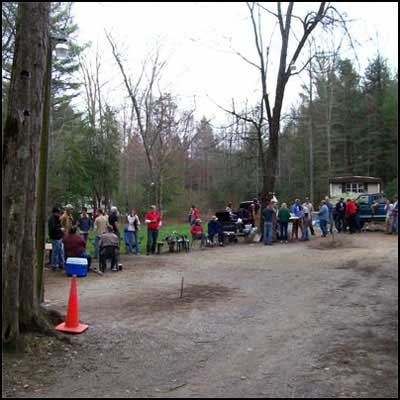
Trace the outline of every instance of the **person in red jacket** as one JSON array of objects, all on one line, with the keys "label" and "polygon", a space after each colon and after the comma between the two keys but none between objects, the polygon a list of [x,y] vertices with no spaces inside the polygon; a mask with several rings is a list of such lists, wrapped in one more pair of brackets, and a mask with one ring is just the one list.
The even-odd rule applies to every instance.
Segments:
[{"label": "person in red jacket", "polygon": [[157,211],[155,205],[151,205],[151,209],[145,216],[145,223],[148,229],[147,242],[146,251],[146,255],[149,255],[150,253],[155,254],[155,251],[158,237],[158,233],[161,226],[161,216]]},{"label": "person in red jacket", "polygon": [[207,238],[205,234],[201,225],[201,221],[200,219],[196,219],[194,224],[192,225],[191,229],[192,239],[195,240],[201,240],[201,246],[202,248],[205,247]]},{"label": "person in red jacket", "polygon": [[347,224],[349,227],[350,234],[354,233],[356,229],[356,219],[355,221],[356,213],[357,211],[356,206],[353,200],[349,198],[346,203],[345,213],[347,222]]},{"label": "person in red jacket", "polygon": [[77,227],[72,227],[69,231],[68,235],[64,236],[63,239],[64,249],[66,258],[71,257],[82,258],[86,258],[88,262],[88,272],[91,264],[91,256],[87,253],[86,248],[86,242],[81,236],[77,234]]}]

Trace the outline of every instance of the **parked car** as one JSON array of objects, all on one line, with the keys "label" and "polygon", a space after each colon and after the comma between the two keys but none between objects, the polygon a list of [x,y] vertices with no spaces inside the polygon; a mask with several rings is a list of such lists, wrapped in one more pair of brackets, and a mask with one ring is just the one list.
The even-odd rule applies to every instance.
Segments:
[{"label": "parked car", "polygon": [[361,228],[366,222],[384,222],[386,217],[385,207],[387,199],[386,195],[383,193],[375,193],[371,194],[362,194],[358,196],[355,200],[357,206]]}]

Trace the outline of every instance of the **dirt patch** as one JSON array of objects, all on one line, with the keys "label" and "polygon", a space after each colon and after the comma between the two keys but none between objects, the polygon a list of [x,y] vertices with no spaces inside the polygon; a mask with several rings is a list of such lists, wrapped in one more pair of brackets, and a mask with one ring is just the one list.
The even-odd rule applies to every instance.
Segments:
[{"label": "dirt patch", "polygon": [[308,247],[315,250],[334,250],[340,248],[356,248],[360,247],[353,242],[354,241],[347,240],[340,238],[335,235],[333,239],[329,234],[327,237],[322,240],[318,241],[312,241],[306,246]]},{"label": "dirt patch", "polygon": [[[353,270],[365,276],[368,276],[374,274],[380,270],[382,264],[377,260],[373,263],[369,261],[350,260],[334,268],[336,269],[349,270]],[[389,277],[389,275],[380,273],[380,279]]]},{"label": "dirt patch", "polygon": [[139,296],[122,303],[121,307],[129,313],[140,314],[171,312],[183,310],[188,310],[193,308],[202,309],[212,306],[215,302],[227,301],[232,298],[238,289],[233,289],[217,284],[200,285],[192,284],[184,285],[182,298],[180,297],[181,293],[181,289],[180,285],[172,289],[154,289],[148,290]]}]

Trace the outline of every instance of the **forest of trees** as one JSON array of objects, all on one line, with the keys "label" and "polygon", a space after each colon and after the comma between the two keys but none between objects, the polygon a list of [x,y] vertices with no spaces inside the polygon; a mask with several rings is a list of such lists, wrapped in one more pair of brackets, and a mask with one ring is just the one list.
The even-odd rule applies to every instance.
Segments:
[{"label": "forest of trees", "polygon": [[[135,206],[141,213],[152,203],[156,203],[165,215],[183,217],[192,203],[212,212],[231,201],[237,204],[240,200],[253,199],[262,189],[263,172],[260,166],[257,133],[251,123],[228,114],[225,126],[217,125],[205,115],[198,115],[197,110],[182,107],[177,94],[160,92],[156,87],[162,68],[169,68],[156,52],[142,63],[149,79],[127,75],[116,42],[108,35],[110,54],[114,55],[116,69],[121,72],[121,82],[125,82],[127,100],[119,105],[109,104],[104,94],[105,78],[99,53],[93,65],[85,55],[88,45],[78,46],[75,40],[78,28],[73,22],[71,16],[72,3],[54,2],[51,13],[51,34],[57,36],[61,30],[68,35],[69,55],[67,59],[53,61],[48,176],[48,210],[54,205],[74,204],[78,208],[84,204],[109,206],[116,205],[123,211]],[[392,72],[392,67],[377,51],[364,71],[358,72],[352,60],[318,54],[304,72],[305,85],[298,99],[291,99],[291,111],[281,115],[278,166],[275,190],[279,199],[290,201],[295,197],[311,196],[315,202],[328,193],[328,179],[333,176],[348,175],[368,175],[382,178],[385,190],[392,195],[397,189],[397,75]],[[3,78],[2,93],[3,117],[6,108],[15,29],[16,2],[3,2],[2,7]],[[84,100],[85,110],[73,106],[72,99],[78,95]],[[257,115],[260,108],[254,107],[253,114]]]}]

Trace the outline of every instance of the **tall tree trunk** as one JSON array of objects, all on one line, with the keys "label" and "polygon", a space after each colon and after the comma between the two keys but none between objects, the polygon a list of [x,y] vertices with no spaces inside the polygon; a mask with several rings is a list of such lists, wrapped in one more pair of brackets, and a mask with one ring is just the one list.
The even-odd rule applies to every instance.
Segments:
[{"label": "tall tree trunk", "polygon": [[[2,295],[3,304],[2,327],[3,346],[15,346],[19,335],[21,325],[27,329],[31,327],[38,310],[34,295],[35,243],[37,165],[42,121],[43,101],[48,43],[50,2],[19,2],[16,29],[15,50],[13,63],[8,107],[4,135],[4,148],[2,169],[4,194],[3,200],[2,227],[3,238],[2,243],[2,270],[3,274]],[[24,243],[30,234],[32,242]]]}]

